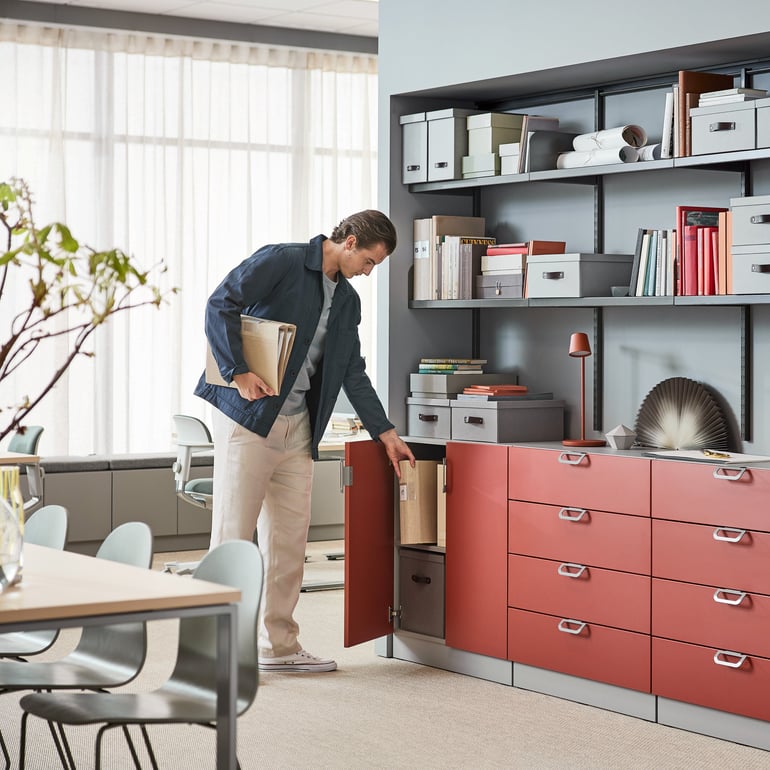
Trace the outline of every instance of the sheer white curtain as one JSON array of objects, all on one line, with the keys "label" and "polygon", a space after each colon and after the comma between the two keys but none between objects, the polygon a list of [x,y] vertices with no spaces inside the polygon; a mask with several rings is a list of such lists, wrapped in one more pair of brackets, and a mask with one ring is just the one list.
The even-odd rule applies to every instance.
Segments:
[{"label": "sheer white curtain", "polygon": [[[146,268],[163,260],[168,268],[162,283],[180,290],[162,310],[143,308],[112,319],[93,341],[94,357],[77,360],[57,387],[26,421],[45,425],[43,454],[160,451],[171,447],[171,414],[178,411],[208,418],[204,403],[192,395],[204,355],[203,314],[206,298],[228,270],[266,242],[301,241],[330,230],[345,215],[376,204],[376,60],[373,56],[269,47],[237,43],[0,23],[0,70],[3,74],[3,107],[0,111],[0,180],[15,176],[26,178],[36,196],[38,224],[64,220],[81,241],[98,248],[120,247]],[[0,409],[25,392],[54,362],[37,360],[2,388]],[[361,327],[372,379],[374,331],[367,318]],[[373,320],[373,277],[356,284]],[[0,307],[0,322],[6,329],[12,308]],[[24,286],[17,286],[19,302],[26,296]]]}]

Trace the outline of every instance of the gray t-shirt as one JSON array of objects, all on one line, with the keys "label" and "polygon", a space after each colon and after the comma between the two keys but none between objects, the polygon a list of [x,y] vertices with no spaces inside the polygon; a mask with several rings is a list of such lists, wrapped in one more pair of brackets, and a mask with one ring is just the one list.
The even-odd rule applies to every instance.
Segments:
[{"label": "gray t-shirt", "polygon": [[281,414],[288,415],[298,414],[306,408],[305,394],[310,388],[310,380],[316,370],[323,355],[330,309],[337,284],[322,272],[324,296],[324,301],[319,321],[302,368],[299,373],[292,389],[281,410]]}]

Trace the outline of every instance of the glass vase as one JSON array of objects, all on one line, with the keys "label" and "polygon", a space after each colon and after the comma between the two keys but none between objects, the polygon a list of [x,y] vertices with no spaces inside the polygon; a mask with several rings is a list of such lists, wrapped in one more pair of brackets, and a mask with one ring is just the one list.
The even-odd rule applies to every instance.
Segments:
[{"label": "glass vase", "polygon": [[24,506],[20,485],[20,477],[19,466],[0,466],[0,592],[9,586],[20,582],[22,576],[23,554]]}]

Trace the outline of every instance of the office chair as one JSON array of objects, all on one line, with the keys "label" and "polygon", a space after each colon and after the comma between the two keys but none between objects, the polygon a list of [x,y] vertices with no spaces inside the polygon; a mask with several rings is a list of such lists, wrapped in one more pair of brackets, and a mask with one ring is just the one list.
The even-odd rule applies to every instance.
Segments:
[{"label": "office chair", "polygon": [[[147,646],[146,627],[144,621],[118,624],[84,627],[75,649],[59,660],[34,662],[0,661],[0,694],[25,690],[87,689],[97,691],[126,684],[137,676],[145,661]],[[144,522],[127,522],[114,529],[100,545],[95,557],[145,568],[151,567],[153,552],[152,533]],[[73,759],[63,753],[67,751],[66,740],[61,746],[53,724],[50,727],[62,765],[66,769]],[[0,738],[0,749],[3,753],[7,769],[11,767],[9,754]]]},{"label": "office chair", "polygon": [[[140,693],[36,693],[25,696],[21,701],[23,711],[19,768],[24,769],[27,717],[31,714],[58,725],[63,736],[63,725],[81,725],[100,724],[95,743],[95,769],[102,768],[101,745],[105,731],[114,727],[139,726],[153,767],[158,768],[146,725],[180,723],[216,727],[217,684],[216,671],[217,647],[216,619],[211,616],[181,619],[176,663],[170,678],[155,691]],[[203,557],[192,577],[238,588],[241,592],[237,615],[238,653],[237,715],[242,716],[254,701],[258,688],[257,655],[258,615],[262,589],[263,569],[261,554],[255,544],[242,540],[224,542]]]},{"label": "office chair", "polygon": [[[61,550],[66,545],[68,525],[68,511],[63,505],[45,505],[33,512],[25,522],[24,542]],[[49,649],[59,635],[59,631],[55,629],[44,629],[46,630],[12,632],[0,634],[0,657],[19,661],[23,661],[29,656],[39,654]]]},{"label": "office chair", "polygon": [[[45,427],[37,425],[32,425],[18,429],[11,438],[7,448],[8,451],[32,455],[37,455],[39,442]],[[44,471],[38,463],[32,463],[25,466],[27,475],[30,498],[24,501],[24,510],[30,510],[38,505],[43,497],[43,485]]]}]

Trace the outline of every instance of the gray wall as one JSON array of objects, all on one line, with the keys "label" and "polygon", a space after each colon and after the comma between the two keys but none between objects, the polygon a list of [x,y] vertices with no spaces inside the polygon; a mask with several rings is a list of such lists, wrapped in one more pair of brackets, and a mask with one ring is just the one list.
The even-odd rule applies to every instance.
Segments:
[{"label": "gray wall", "polygon": [[[389,0],[380,7],[380,207],[389,212],[399,230],[401,244],[390,260],[388,280],[381,282],[382,336],[381,366],[389,366],[387,389],[390,418],[405,432],[404,398],[408,390],[407,372],[414,370],[420,355],[461,356],[471,353],[471,310],[408,309],[408,290],[413,218],[438,213],[474,214],[471,196],[411,194],[400,182],[400,114],[446,105],[507,109],[511,101],[523,112],[528,99],[546,114],[538,96],[551,90],[645,78],[663,79],[658,91],[614,96],[606,101],[606,126],[634,122],[647,126],[652,139],[659,137],[664,93],[680,69],[712,68],[770,55],[770,4],[757,1],[739,3],[741,13],[725,13],[723,2],[649,2],[632,18],[610,2],[592,2],[590,8],[562,0],[532,5],[501,0],[483,0],[472,6],[453,0]],[[736,449],[770,454],[770,426],[767,413],[770,307],[752,307],[751,441],[741,441],[737,435],[741,414],[741,319],[739,307],[613,307],[604,309],[603,433],[621,422],[632,427],[644,396],[660,380],[674,376],[689,377],[711,386],[726,409]],[[481,312],[481,353],[495,370],[516,372],[533,390],[547,390],[568,401],[567,435],[579,435],[579,369],[566,354],[571,331],[592,331],[593,313],[589,308],[487,309]],[[741,192],[742,176],[737,172],[688,170],[611,176],[604,179],[605,220],[601,236],[605,252],[632,253],[637,227],[674,227],[674,207],[681,202],[724,206]],[[593,188],[579,185],[528,184],[485,188],[479,195],[481,213],[487,217],[488,232],[502,240],[552,237],[567,240],[567,251],[591,251],[594,243]],[[593,110],[577,102],[562,115],[580,130],[592,130]],[[770,194],[770,160],[753,164],[753,194]],[[594,423],[589,396],[587,429]],[[763,74],[753,84],[770,87]],[[588,388],[594,384],[589,364]]]}]

